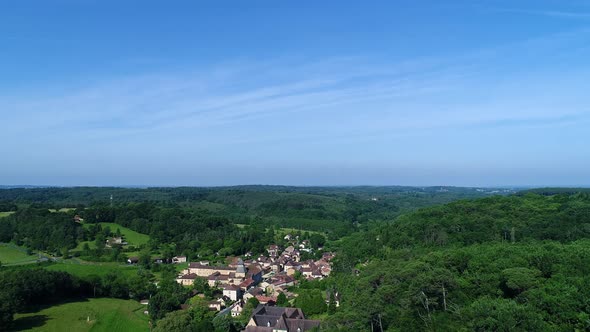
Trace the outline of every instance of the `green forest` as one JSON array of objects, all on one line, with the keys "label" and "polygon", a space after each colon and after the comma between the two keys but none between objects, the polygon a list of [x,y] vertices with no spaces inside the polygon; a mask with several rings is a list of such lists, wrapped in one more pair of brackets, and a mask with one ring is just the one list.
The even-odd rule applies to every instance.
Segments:
[{"label": "green forest", "polygon": [[326,330],[422,331],[581,331],[590,329],[589,287],[590,283],[590,196],[586,193],[574,193],[551,195],[523,193],[515,196],[464,200],[445,205],[427,208],[401,216],[392,222],[379,225],[368,231],[356,233],[342,241],[336,266],[338,271],[330,280],[329,285],[317,285],[339,291],[342,298],[341,305],[325,324]]},{"label": "green forest", "polygon": [[[243,322],[216,318],[208,313],[202,303],[193,304],[191,311],[177,311],[183,303],[194,300],[184,288],[172,281],[175,271],[166,266],[152,265],[150,259],[155,255],[165,258],[183,254],[195,259],[264,252],[265,246],[280,241],[282,227],[294,227],[303,238],[310,238],[336,253],[332,274],[326,280],[302,281],[292,290],[300,296],[291,304],[282,298],[281,304],[299,306],[322,321],[321,329],[328,331],[582,331],[590,329],[590,196],[586,190],[545,188],[497,195],[467,188],[453,188],[449,190],[396,187],[327,188],[243,187],[219,189],[194,188],[156,189],[118,189],[111,204],[110,193],[104,188],[72,188],[0,190],[3,206],[13,212],[0,219],[0,241],[32,250],[92,262],[122,262],[131,255],[140,255],[140,268],[126,271],[114,270],[105,274],[72,275],[66,272],[52,272],[53,262],[1,267],[0,280],[14,286],[1,290],[3,326],[10,326],[14,314],[35,304],[40,293],[46,303],[58,303],[68,298],[101,297],[127,299],[152,297],[150,316],[160,328],[173,328],[180,321],[189,321],[196,330],[236,331]],[[141,245],[107,249],[103,244],[106,238],[122,233],[120,229],[111,229],[112,224],[150,237]],[[32,271],[40,278],[27,281],[41,286],[24,284],[17,276]],[[64,285],[58,293],[42,293],[55,284]],[[153,280],[160,280],[160,288],[149,286]],[[83,223],[71,222],[76,214],[83,219]]]}]

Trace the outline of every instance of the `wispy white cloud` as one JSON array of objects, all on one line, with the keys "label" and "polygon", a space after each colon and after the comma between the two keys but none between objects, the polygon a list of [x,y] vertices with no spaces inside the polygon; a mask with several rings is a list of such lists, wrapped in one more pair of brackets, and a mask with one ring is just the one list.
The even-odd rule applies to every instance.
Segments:
[{"label": "wispy white cloud", "polygon": [[572,11],[550,10],[534,10],[512,9],[502,9],[497,11],[509,13],[513,13],[531,15],[545,16],[558,18],[573,19],[590,19],[590,12],[578,11]]},{"label": "wispy white cloud", "polygon": [[[238,67],[233,75],[223,75],[222,82],[210,76],[182,75],[148,76],[130,79],[113,80],[81,91],[75,91],[64,96],[46,99],[27,96],[21,101],[3,105],[3,109],[13,109],[14,118],[23,118],[35,114],[37,120],[23,123],[23,125],[48,127],[73,125],[85,130],[96,126],[102,129],[136,129],[141,128],[152,129],[168,125],[187,124],[198,122],[200,126],[267,114],[319,107],[323,105],[334,105],[361,100],[387,98],[421,91],[414,80],[424,78],[428,72],[412,75],[392,73],[386,68],[376,77],[377,70],[360,72],[355,68],[366,64],[344,63],[318,74],[311,72],[301,75],[309,68],[282,68],[281,76],[287,78],[278,80],[262,72],[249,78],[239,76],[242,71]],[[241,85],[235,88],[236,81]]]},{"label": "wispy white cloud", "polygon": [[38,134],[25,139],[34,143],[45,144],[57,140],[77,139],[95,145],[102,141],[117,140],[123,144],[156,137],[167,142],[207,142],[218,145],[291,139],[309,140],[360,139],[381,138],[388,135],[408,135],[417,130],[456,129],[472,126],[513,126],[578,116],[589,111],[581,106],[588,105],[586,75],[590,69],[583,66],[570,71],[540,69],[528,70],[529,55],[537,52],[562,54],[566,50],[578,48],[590,31],[580,30],[447,57],[417,59],[395,64],[376,57],[351,57],[317,61],[282,59],[267,63],[243,60],[214,67],[186,72],[157,73],[132,77],[115,78],[83,88],[73,88],[51,98],[32,92],[1,99],[0,108],[5,111],[3,118],[16,126],[6,128],[0,135],[5,139],[19,132],[34,132]]}]

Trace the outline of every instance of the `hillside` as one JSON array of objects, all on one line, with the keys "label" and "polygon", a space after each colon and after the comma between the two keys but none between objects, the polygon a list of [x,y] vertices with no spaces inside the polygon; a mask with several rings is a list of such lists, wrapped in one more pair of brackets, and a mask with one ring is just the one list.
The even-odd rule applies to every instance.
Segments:
[{"label": "hillside", "polygon": [[412,197],[416,198],[437,196],[443,200],[452,197],[453,199],[489,196],[495,194],[509,194],[515,191],[510,189],[488,188],[432,187],[417,187],[387,186],[375,187],[367,186],[345,187],[303,187],[281,186],[236,186],[232,187],[175,187],[133,188],[111,187],[58,187],[36,188],[0,188],[0,202],[33,203],[49,204],[61,207],[65,206],[88,205],[99,202],[108,202],[112,194],[116,203],[139,202],[151,201],[156,202],[162,202],[189,203],[197,201],[224,201],[228,204],[250,208],[295,194],[317,196],[332,198],[350,195],[363,199],[375,197],[383,198],[390,197]]},{"label": "hillside", "polygon": [[[104,229],[108,227],[110,231],[114,233],[119,230],[124,239],[128,244],[130,246],[139,246],[145,244],[149,241],[149,236],[144,234],[139,233],[135,231],[121,225],[114,223],[108,223],[98,223]],[[88,229],[92,224],[85,224],[84,227]]]},{"label": "hillside", "polygon": [[384,234],[384,241],[393,240],[392,245],[400,246],[421,243],[425,245],[451,245],[456,244],[465,245],[490,241],[554,240],[559,241],[569,241],[590,237],[590,199],[588,194],[547,196],[528,194],[524,196],[493,197],[476,200],[466,200],[420,210],[400,217],[390,229],[396,235]]},{"label": "hillside", "polygon": [[[18,204],[17,212],[0,220],[0,238],[24,247],[50,252],[63,257],[63,262],[47,264],[45,272],[63,271],[79,279],[77,293],[94,294],[95,289],[104,296],[128,298],[132,292],[137,299],[153,295],[156,290],[142,287],[156,279],[176,287],[174,267],[152,263],[151,258],[156,255],[169,258],[179,254],[214,261],[227,256],[264,253],[268,245],[284,240],[285,229],[304,238],[318,235],[326,250],[336,250],[331,277],[318,281],[301,280],[300,286],[289,290],[297,294],[339,294],[340,306],[318,316],[324,321],[323,329],[330,331],[461,331],[476,330],[515,331],[567,331],[590,328],[590,314],[584,299],[588,296],[590,256],[590,196],[584,193],[545,195],[530,193],[502,196],[470,189],[403,190],[380,188],[341,188],[317,188],[305,193],[301,188],[242,187],[195,190],[180,187],[178,194],[172,189],[159,192],[170,197],[191,192],[200,195],[198,199],[178,201],[97,202],[66,210],[45,202],[7,201],[8,205]],[[113,236],[117,228],[136,248],[104,248],[105,239]],[[139,266],[126,268],[123,264],[128,256],[139,256]],[[83,217],[83,225],[73,220],[76,215]],[[18,267],[7,267],[7,272],[16,271]],[[66,258],[70,253],[81,257]]]},{"label": "hillside", "polygon": [[149,331],[148,317],[143,312],[147,307],[136,302],[138,301],[103,298],[63,303],[28,313],[15,315],[14,330],[18,331],[21,330],[56,332],[68,330],[73,331]]},{"label": "hillside", "polygon": [[544,196],[532,194],[522,196],[496,197],[462,201],[424,209],[399,217],[395,222],[379,225],[368,231],[354,234],[341,242],[332,285],[317,286],[337,290],[341,295],[341,306],[336,313],[328,318],[328,330],[349,331],[368,330],[372,325],[375,330],[412,331],[560,331],[587,330],[590,326],[590,311],[585,300],[589,297],[590,273],[590,197],[586,194]]},{"label": "hillside", "polygon": [[[167,188],[136,188],[92,187],[57,188],[16,188],[0,190],[0,202],[6,209],[27,206],[56,210],[65,207],[78,207],[80,211],[89,207],[108,206],[112,204],[119,207],[135,204],[172,208],[181,208],[205,214],[215,218],[225,218],[234,223],[248,224],[255,219],[274,226],[335,233],[335,237],[339,237],[349,232],[351,223],[364,223],[377,220],[390,220],[404,213],[418,208],[451,202],[459,199],[485,197],[496,194],[510,194],[512,190],[448,187],[310,187],[266,186],[237,186],[233,187],[199,188],[193,187]],[[145,229],[136,228],[131,229],[147,234]],[[129,220],[120,222],[128,227]]]}]

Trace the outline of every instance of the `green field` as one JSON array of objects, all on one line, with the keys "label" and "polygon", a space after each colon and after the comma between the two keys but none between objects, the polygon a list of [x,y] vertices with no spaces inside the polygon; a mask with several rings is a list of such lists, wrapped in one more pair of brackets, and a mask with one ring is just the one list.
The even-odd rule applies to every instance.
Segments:
[{"label": "green field", "polygon": [[[300,229],[290,228],[279,228],[276,233],[283,235],[283,236],[287,234],[293,234],[297,232],[304,233],[306,232],[312,234],[316,233],[319,234],[324,234],[323,232],[317,231],[313,231]],[[235,224],[237,227],[241,229],[247,227],[245,226],[249,226],[246,224]]]},{"label": "green field", "polygon": [[54,213],[57,212],[67,212],[77,209],[75,208],[60,208],[59,210],[53,209],[49,209],[49,211]]},{"label": "green field", "polygon": [[149,331],[148,316],[142,313],[147,307],[135,301],[106,298],[98,298],[60,304],[44,308],[38,311],[24,314],[15,314],[15,330],[20,331],[26,330],[37,331],[57,332],[66,331],[87,331],[98,332],[103,331],[107,332],[116,331]]},{"label": "green field", "polygon": [[3,265],[18,264],[22,264],[33,263],[37,261],[37,255],[27,255],[25,249],[21,247],[16,246],[12,244],[0,243],[0,261]]},{"label": "green field", "polygon": [[[120,229],[121,233],[124,237],[128,244],[134,246],[139,246],[145,244],[149,241],[149,236],[144,234],[139,233],[130,229],[115,223],[99,223],[104,228],[108,226],[114,234],[116,232],[117,228]],[[91,224],[84,224],[84,227],[89,227]]]},{"label": "green field", "polygon": [[14,211],[10,211],[6,212],[0,212],[0,218],[8,216],[14,213]]},{"label": "green field", "polygon": [[75,251],[82,251],[83,249],[84,244],[86,243],[88,244],[90,249],[96,249],[96,242],[94,241],[80,241],[77,246],[72,250]]},{"label": "green field", "polygon": [[284,236],[285,235],[290,234],[294,234],[298,232],[302,233],[317,234],[324,234],[323,232],[317,231],[304,230],[300,229],[290,228],[278,228],[280,229],[276,232]]},{"label": "green field", "polygon": [[79,277],[86,277],[92,275],[102,276],[112,271],[121,271],[124,275],[131,276],[137,273],[137,266],[129,266],[118,263],[111,263],[107,262],[101,263],[85,263],[87,262],[78,263],[78,260],[69,260],[62,263],[56,263],[49,266],[45,269],[55,271],[63,271]]}]

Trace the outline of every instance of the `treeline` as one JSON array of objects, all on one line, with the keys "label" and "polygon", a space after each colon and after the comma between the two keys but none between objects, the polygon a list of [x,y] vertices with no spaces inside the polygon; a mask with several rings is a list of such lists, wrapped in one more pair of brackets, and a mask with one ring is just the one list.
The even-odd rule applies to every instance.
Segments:
[{"label": "treeline", "polygon": [[451,202],[458,199],[489,196],[490,192],[471,188],[437,187],[416,188],[412,187],[298,187],[276,186],[238,186],[234,187],[204,188],[187,187],[173,188],[115,188],[101,187],[49,188],[21,188],[0,190],[0,201],[21,206],[32,205],[38,208],[50,208],[73,207],[82,208],[111,204],[111,194],[114,206],[135,203],[144,203],[154,206],[173,209],[179,207],[198,210],[209,218],[224,218],[236,224],[272,223],[277,227],[302,228],[309,230],[324,232],[333,239],[337,239],[356,230],[357,225],[371,221],[390,220],[406,212],[422,207]]},{"label": "treeline", "polygon": [[356,233],[342,241],[340,249],[334,261],[334,272],[321,289],[335,289],[341,297],[340,305],[323,326],[325,330],[336,331],[569,331],[590,329],[590,308],[587,299],[590,294],[590,209],[590,200],[587,194],[543,196],[529,193],[523,196],[497,197],[451,203],[444,206],[429,208],[400,217],[394,223],[373,225],[370,230]]},{"label": "treeline", "polygon": [[[29,248],[67,257],[81,241],[95,241],[92,250],[87,243],[77,254],[92,260],[122,261],[126,260],[125,251],[118,247],[105,248],[105,243],[108,238],[118,235],[116,229],[102,228],[99,223],[116,223],[151,237],[149,243],[139,248],[135,247],[130,251],[143,250],[148,257],[150,253],[161,252],[168,260],[175,255],[184,255],[193,258],[211,259],[231,255],[242,255],[247,252],[255,254],[264,253],[267,246],[277,241],[276,226],[259,218],[252,219],[240,227],[222,215],[216,215],[204,210],[178,206],[168,207],[149,202],[120,204],[113,206],[101,205],[64,212],[51,212],[46,208],[23,208],[11,215],[0,219],[0,242],[11,242]],[[81,216],[86,224],[91,226],[84,227],[73,220],[75,215]]]},{"label": "treeline", "polygon": [[548,187],[543,188],[537,188],[525,190],[518,192],[518,195],[525,195],[529,193],[539,194],[542,195],[549,196],[561,194],[565,194],[570,195],[578,193],[590,193],[590,188],[572,188]]},{"label": "treeline", "polygon": [[15,313],[21,312],[38,305],[44,305],[58,303],[70,299],[77,299],[91,297],[106,297],[126,299],[132,298],[137,300],[146,299],[157,293],[157,289],[153,282],[156,278],[148,271],[139,269],[137,275],[129,276],[124,275],[120,272],[110,272],[101,277],[96,275],[92,275],[82,278],[71,275],[65,272],[51,271],[41,268],[35,268],[23,267],[0,270],[0,320],[0,330],[4,331],[10,328]]},{"label": "treeline", "polygon": [[[67,257],[80,241],[95,241],[96,247],[87,245],[77,252],[86,259],[120,261],[126,260],[125,252],[118,248],[103,250],[106,239],[112,235],[98,228],[86,228],[73,221],[74,215],[80,215],[86,223],[114,222],[151,237],[144,254],[159,252],[167,256],[184,255],[191,257],[212,258],[247,253],[262,253],[267,245],[277,241],[277,233],[281,227],[320,232],[330,240],[337,240],[352,233],[368,229],[371,224],[394,219],[406,211],[463,197],[481,196],[486,194],[470,188],[350,187],[293,187],[271,186],[242,186],[223,188],[98,188],[86,187],[68,188],[0,189],[0,201],[10,209],[18,208],[16,213],[0,220],[0,242],[10,242]],[[75,208],[67,212],[49,213],[63,207]],[[134,252],[145,248],[129,248]]]},{"label": "treeline", "polygon": [[0,283],[2,286],[0,289],[0,330],[7,331],[13,320],[14,313],[21,311],[30,306],[42,304],[49,304],[76,295],[80,295],[80,286],[77,280],[67,273],[59,272],[51,272],[40,269],[28,270],[26,275],[23,275],[22,271],[4,271],[0,272]]},{"label": "treeline", "polygon": [[590,326],[590,314],[587,299],[590,294],[590,241],[583,240],[567,244],[548,242],[518,244],[502,243],[479,244],[457,249],[426,250],[388,249],[359,269],[358,273],[337,273],[333,281],[341,296],[341,305],[327,323],[328,330],[367,331],[395,330],[410,331],[557,331],[589,330]]},{"label": "treeline", "polygon": [[590,237],[590,195],[582,193],[574,195],[563,195],[545,196],[530,194],[521,197],[517,196],[503,197],[499,196],[476,200],[466,200],[425,209],[402,216],[391,225],[380,228],[381,243],[395,247],[413,246],[417,244],[428,246],[463,245],[493,241],[503,241],[510,242],[532,240],[554,240],[562,242]]},{"label": "treeline", "polygon": [[241,228],[224,216],[215,214],[199,209],[177,207],[163,207],[153,203],[130,203],[113,206],[97,206],[78,211],[83,217],[86,223],[92,224],[103,222],[117,223],[136,231],[150,236],[150,246],[155,248],[169,244],[174,244],[174,254],[182,254],[193,257],[197,253],[201,256],[209,256],[217,254],[221,256],[243,254],[249,251],[256,253],[263,253],[266,246],[274,242],[275,235],[272,228],[267,228],[262,224],[252,223],[252,225]]},{"label": "treeline", "polygon": [[368,186],[338,187],[303,187],[281,186],[235,186],[233,187],[161,187],[139,188],[104,187],[59,187],[37,188],[0,188],[0,201],[23,203],[48,203],[57,206],[76,206],[80,204],[87,205],[102,202],[108,202],[112,194],[118,202],[124,203],[133,202],[191,202],[205,200],[213,201],[234,196],[231,200],[235,202],[236,197],[243,196],[247,199],[241,204],[236,202],[236,205],[252,204],[256,205],[286,194],[312,195],[326,197],[342,197],[349,195],[365,199],[377,196],[382,198],[386,197],[435,196],[447,201],[463,198],[479,197],[488,196],[491,189],[484,191],[473,188],[449,187],[414,187],[392,186],[374,187]]},{"label": "treeline", "polygon": [[18,207],[16,204],[9,202],[1,202],[0,200],[0,212],[6,212],[15,211],[19,208]]},{"label": "treeline", "polygon": [[263,253],[266,246],[276,241],[273,228],[266,228],[267,224],[257,223],[240,228],[226,218],[209,214],[205,211],[178,207],[169,208],[146,202],[123,204],[112,207],[108,206],[97,206],[66,212],[51,212],[45,208],[24,208],[11,215],[0,219],[0,242],[11,242],[31,249],[60,254],[74,248],[82,241],[96,241],[96,249],[91,254],[86,247],[85,255],[110,255],[111,251],[103,251],[106,238],[116,235],[116,229],[104,229],[100,227],[84,227],[72,219],[77,214],[83,217],[86,223],[93,225],[103,222],[116,223],[141,233],[150,235],[149,249],[154,250],[174,243],[170,256],[184,254],[188,256],[212,256],[218,253],[222,256],[243,254],[249,251],[256,253]]},{"label": "treeline", "polygon": [[76,247],[78,240],[83,240],[85,236],[85,232],[81,225],[73,222],[72,217],[64,213],[52,213],[46,209],[27,208],[18,211],[10,216],[0,219],[0,242],[8,242],[12,241],[19,245],[23,245],[32,249],[46,251],[58,251],[64,248],[70,249]]}]

